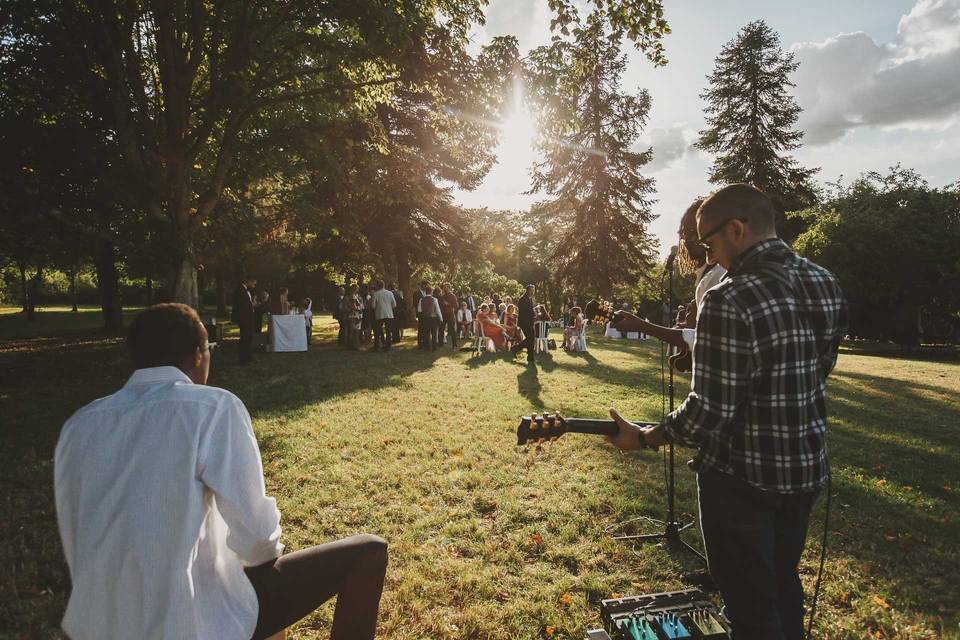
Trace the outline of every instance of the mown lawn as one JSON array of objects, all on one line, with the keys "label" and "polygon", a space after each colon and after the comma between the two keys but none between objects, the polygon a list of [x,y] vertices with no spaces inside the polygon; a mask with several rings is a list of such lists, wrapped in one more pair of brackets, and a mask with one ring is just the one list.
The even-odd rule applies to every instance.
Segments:
[{"label": "mown lawn", "polygon": [[[540,448],[517,449],[514,437],[518,416],[533,410],[558,410],[569,415],[602,417],[610,405],[637,419],[654,420],[661,415],[660,351],[656,344],[591,339],[589,355],[551,354],[535,370],[502,357],[439,350],[431,354],[415,350],[410,332],[401,347],[388,354],[343,351],[335,346],[333,324],[325,317],[317,322],[314,349],[306,354],[260,354],[253,367],[236,367],[235,343],[216,353],[210,383],[236,392],[248,405],[259,437],[269,491],[278,498],[289,550],[359,532],[377,533],[390,541],[390,564],[380,624],[383,638],[583,638],[585,629],[600,625],[595,600],[613,595],[681,588],[679,575],[698,566],[689,556],[659,546],[632,546],[610,540],[609,531],[647,532],[658,528],[641,518],[663,516],[663,457],[648,452],[622,455],[595,437],[573,435]],[[816,636],[830,638],[913,638],[960,637],[960,437],[960,365],[954,355],[942,361],[874,354],[859,344],[843,353],[830,385],[833,504],[829,553]],[[121,338],[96,333],[97,313],[60,310],[36,331],[14,314],[0,314],[0,612],[0,637],[55,637],[69,587],[59,546],[52,501],[52,453],[61,424],[76,408],[119,387],[130,373]],[[819,556],[824,500],[819,501],[802,567],[807,592],[811,593]],[[689,452],[679,450],[679,506],[687,519],[696,513],[693,476],[682,464]],[[332,613],[330,604],[294,629],[293,638],[326,638]],[[677,379],[678,398],[689,383]]]}]

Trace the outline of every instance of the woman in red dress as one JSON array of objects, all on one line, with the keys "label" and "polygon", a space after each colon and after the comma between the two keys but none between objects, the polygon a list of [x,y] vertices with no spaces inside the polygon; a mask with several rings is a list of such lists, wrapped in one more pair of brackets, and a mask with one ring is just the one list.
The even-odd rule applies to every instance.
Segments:
[{"label": "woman in red dress", "polygon": [[483,335],[491,339],[494,343],[497,350],[502,350],[506,349],[506,336],[503,328],[500,324],[495,313],[490,312],[490,307],[485,304],[481,306],[477,316]]},{"label": "woman in red dress", "polygon": [[508,304],[505,311],[504,316],[503,328],[505,333],[510,341],[516,342],[520,340],[520,331],[517,323],[518,319],[516,306],[513,304]]}]

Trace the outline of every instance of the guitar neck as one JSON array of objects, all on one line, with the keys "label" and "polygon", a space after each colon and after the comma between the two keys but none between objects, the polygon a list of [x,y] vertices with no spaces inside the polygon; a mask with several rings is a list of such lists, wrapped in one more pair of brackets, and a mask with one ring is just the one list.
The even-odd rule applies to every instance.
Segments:
[{"label": "guitar neck", "polygon": [[610,436],[615,436],[619,430],[616,424],[613,420],[590,419],[578,418],[564,418],[567,432],[571,432],[588,434]]}]

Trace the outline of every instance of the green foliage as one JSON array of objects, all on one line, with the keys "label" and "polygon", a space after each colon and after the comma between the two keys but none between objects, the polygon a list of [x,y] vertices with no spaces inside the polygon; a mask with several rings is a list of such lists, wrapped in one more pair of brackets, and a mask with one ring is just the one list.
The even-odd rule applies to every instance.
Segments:
[{"label": "green foliage", "polygon": [[837,274],[852,305],[852,329],[856,334],[911,343],[917,340],[918,318],[922,309],[935,314],[956,314],[960,309],[960,189],[955,185],[939,189],[932,188],[914,171],[896,166],[885,175],[875,172],[866,173],[848,185],[836,184],[821,206],[797,213],[809,228],[795,240],[795,249]]},{"label": "green foliage", "polygon": [[[648,59],[656,66],[665,65],[667,61],[661,39],[672,32],[663,15],[662,0],[590,0],[587,6],[591,4],[606,15],[610,25],[613,29],[624,32],[637,48],[645,53]],[[578,23],[578,11],[572,0],[548,0],[549,7],[556,13],[551,23],[551,30],[559,28],[562,34],[569,35],[570,25]]]},{"label": "green foliage", "polygon": [[798,230],[784,224],[783,212],[811,206],[816,198],[811,178],[819,169],[802,168],[786,153],[799,147],[803,133],[793,129],[801,110],[788,89],[794,86],[789,77],[799,66],[792,53],[783,53],[778,35],[762,19],[748,24],[720,51],[713,72],[708,76],[709,86],[701,96],[706,102],[707,128],[701,131],[696,146],[715,155],[709,178],[711,182],[720,184],[749,183],[762,190],[773,199],[780,213],[778,227],[782,237],[791,240]]},{"label": "green foliage", "polygon": [[497,271],[489,261],[457,263],[448,271],[439,271],[428,268],[424,269],[417,273],[416,281],[426,280],[434,287],[438,287],[445,282],[450,282],[453,287],[454,291],[482,296],[495,293],[511,296],[515,299],[523,294],[524,286],[516,280],[508,277]]},{"label": "green foliage", "polygon": [[637,281],[651,266],[657,242],[646,229],[654,217],[650,210],[655,181],[640,174],[641,167],[651,160],[651,151],[637,153],[631,149],[647,120],[651,100],[645,89],[635,96],[620,91],[620,80],[627,61],[620,48],[622,32],[608,30],[602,13],[594,12],[583,25],[574,29],[572,41],[559,39],[532,52],[526,65],[540,126],[538,145],[546,158],[533,166],[531,192],[545,192],[551,199],[538,205],[538,211],[557,234],[549,258],[551,269],[560,280],[583,292],[609,297],[615,285]]}]

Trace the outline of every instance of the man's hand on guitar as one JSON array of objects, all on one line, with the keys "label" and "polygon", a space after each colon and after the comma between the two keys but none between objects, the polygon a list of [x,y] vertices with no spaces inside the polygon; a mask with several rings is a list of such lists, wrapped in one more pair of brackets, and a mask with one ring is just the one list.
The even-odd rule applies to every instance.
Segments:
[{"label": "man's hand on guitar", "polygon": [[648,448],[656,450],[660,445],[665,443],[659,426],[646,429],[624,419],[615,408],[611,408],[609,412],[611,417],[617,425],[619,430],[616,436],[608,436],[608,441],[615,446],[624,451]]},{"label": "man's hand on guitar", "polygon": [[612,316],[610,320],[612,327],[620,331],[627,332],[636,332],[643,331],[643,321],[637,316],[629,312],[622,310],[617,310]]}]

